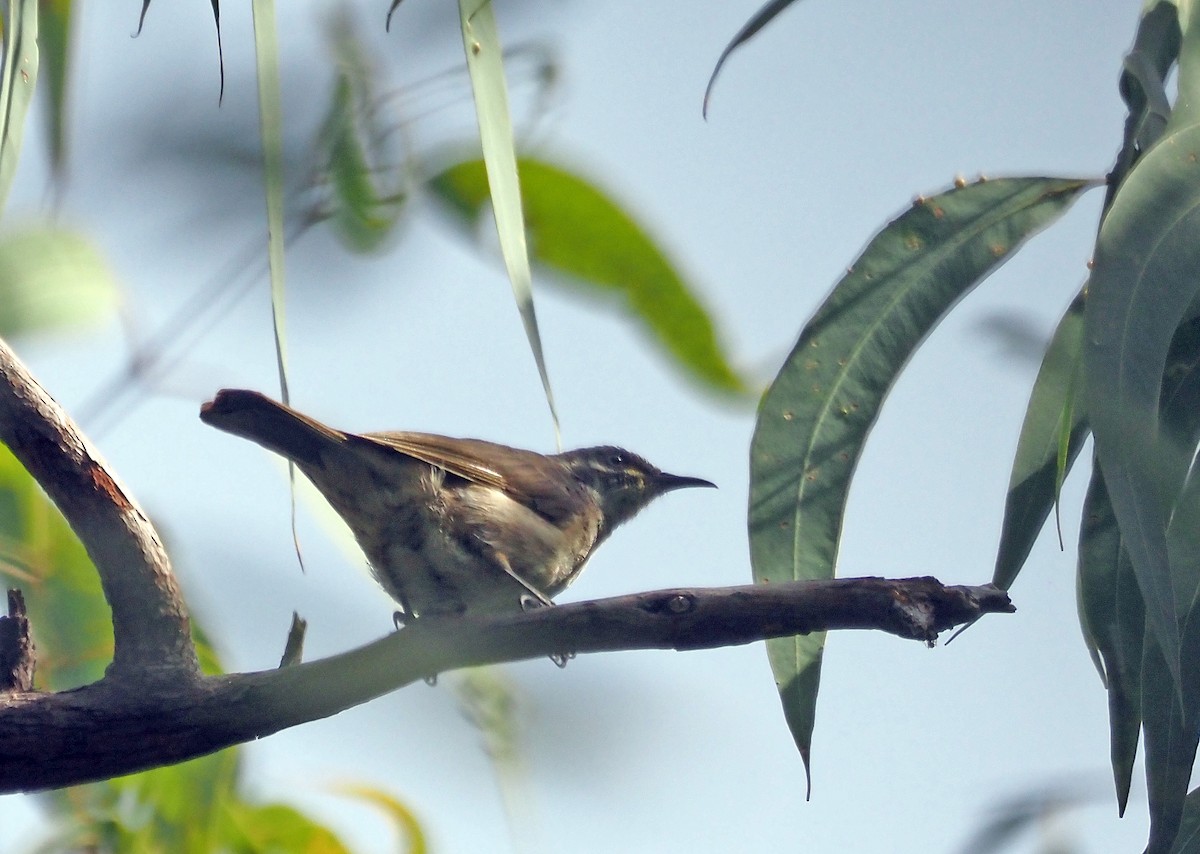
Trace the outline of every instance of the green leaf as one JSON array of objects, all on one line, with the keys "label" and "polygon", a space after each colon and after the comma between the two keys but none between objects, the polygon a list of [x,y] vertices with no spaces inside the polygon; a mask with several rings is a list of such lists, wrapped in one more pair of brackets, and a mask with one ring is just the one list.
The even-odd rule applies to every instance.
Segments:
[{"label": "green leaf", "polygon": [[39,67],[38,32],[38,0],[8,0],[3,30],[3,67],[0,82],[0,210],[4,206],[14,178],[25,130],[25,120],[33,95]]},{"label": "green leaf", "polygon": [[1200,854],[1200,789],[1194,789],[1186,798],[1179,832],[1171,849],[1171,854]]},{"label": "green leaf", "polygon": [[[284,262],[285,235],[284,226],[284,189],[281,97],[280,92],[278,33],[274,0],[252,0],[260,125],[260,133],[263,149],[264,177],[268,234],[268,253],[273,327],[281,396],[284,404],[290,401],[286,367],[285,281]],[[219,10],[214,1],[214,15]]]},{"label": "green leaf", "polygon": [[712,90],[718,75],[727,59],[732,52],[753,37],[777,15],[793,2],[793,0],[771,0],[759,9],[739,30],[723,50],[716,63],[706,87],[702,107],[702,115],[706,118]]},{"label": "green leaf", "polygon": [[323,854],[349,854],[349,850],[332,831],[293,807],[282,804],[255,805],[242,802],[229,806],[229,817],[236,830],[230,841],[237,843],[233,850],[266,854],[277,852],[319,852]]},{"label": "green leaf", "polygon": [[1166,81],[1169,71],[1178,59],[1181,35],[1176,3],[1164,1],[1149,3],[1143,12],[1131,51],[1125,58],[1119,84],[1119,91],[1128,108],[1123,144],[1110,177],[1110,185],[1104,208],[1106,211],[1116,189],[1138,157],[1160,138],[1171,115],[1171,107],[1167,98]]},{"label": "green leaf", "polygon": [[[868,433],[893,382],[915,349],[953,304],[1014,252],[1023,240],[1061,214],[1089,184],[1084,180],[1053,178],[1017,178],[975,183],[920,201],[876,236],[811,320],[762,401],[751,449],[749,531],[754,579],[761,582],[832,577],[850,481]],[[818,681],[810,673],[819,666],[820,637],[768,641],[769,659],[786,704],[789,723],[812,721]],[[805,753],[811,734],[793,729],[793,735]]]},{"label": "green leaf", "polygon": [[1142,712],[1145,741],[1146,771],[1151,827],[1146,854],[1163,854],[1171,850],[1180,826],[1187,789],[1197,749],[1198,731],[1183,718],[1174,677],[1149,626],[1145,639],[1142,672]]},{"label": "green leaf", "polygon": [[459,0],[460,23],[468,70],[474,98],[482,148],[501,253],[551,414],[556,438],[559,439],[559,421],[544,357],[533,300],[532,282],[513,133],[503,66],[503,54],[491,0]]},{"label": "green leaf", "polygon": [[103,597],[98,576],[82,545],[56,508],[6,447],[0,444],[0,579],[5,587],[23,590],[38,656],[35,686],[40,690],[63,690],[97,681],[112,658],[113,640],[110,612]]},{"label": "green leaf", "polygon": [[1100,470],[1093,466],[1092,478],[1085,499],[1080,537],[1077,577],[1077,592],[1080,623],[1090,653],[1096,663],[1109,695],[1110,755],[1120,814],[1125,814],[1141,724],[1141,674],[1145,628],[1144,606],[1129,557],[1124,548]]},{"label": "green leaf", "polygon": [[318,138],[319,156],[325,161],[333,225],[344,244],[353,251],[366,252],[378,250],[394,232],[394,228],[408,198],[403,165],[398,171],[401,179],[394,187],[386,186],[381,141],[386,135],[379,121],[381,114],[372,90],[374,78],[366,48],[353,30],[351,18],[344,10],[332,16],[328,34],[337,71],[333,96]]},{"label": "green leaf", "polygon": [[[636,318],[692,379],[721,394],[743,394],[747,387],[729,363],[720,346],[712,319],[651,236],[600,188],[558,166],[530,158],[520,158],[519,171],[531,253],[534,261],[568,277],[567,282],[596,295],[618,298],[620,307]],[[468,224],[478,224],[488,199],[487,180],[481,160],[458,163],[430,179],[429,188]]]},{"label": "green leaf", "polygon": [[1003,589],[1008,590],[1024,564],[1058,497],[1062,481],[1078,453],[1087,434],[1084,412],[1075,403],[1083,330],[1083,298],[1081,293],[1073,302],[1062,318],[1048,347],[1032,391],[1019,438],[1008,489],[999,547],[992,582]]},{"label": "green leaf", "polygon": [[47,141],[52,172],[61,181],[66,169],[67,121],[67,84],[69,77],[70,43],[72,16],[72,0],[43,0],[39,4],[39,39],[48,90],[49,105],[45,112],[47,127]]},{"label": "green leaf", "polygon": [[0,235],[0,336],[6,337],[93,321],[110,313],[117,305],[119,287],[104,259],[95,247],[81,236],[69,231],[49,227],[29,229]]},{"label": "green leaf", "polygon": [[[1160,436],[1159,399],[1169,348],[1176,331],[1200,294],[1200,280],[1193,274],[1200,262],[1200,248],[1194,239],[1200,224],[1200,129],[1191,110],[1176,109],[1161,140],[1139,159],[1114,196],[1099,234],[1085,315],[1086,406],[1109,493],[1145,599],[1148,620],[1176,683],[1180,683],[1180,627],[1200,585],[1200,577],[1171,565],[1166,538],[1167,521],[1191,462],[1190,450]],[[1200,27],[1193,23],[1185,34],[1180,64],[1180,92],[1200,93]]]},{"label": "green leaf", "polygon": [[426,854],[428,847],[425,835],[418,820],[409,807],[388,793],[370,786],[353,785],[340,787],[339,791],[382,810],[393,822],[408,854]]}]

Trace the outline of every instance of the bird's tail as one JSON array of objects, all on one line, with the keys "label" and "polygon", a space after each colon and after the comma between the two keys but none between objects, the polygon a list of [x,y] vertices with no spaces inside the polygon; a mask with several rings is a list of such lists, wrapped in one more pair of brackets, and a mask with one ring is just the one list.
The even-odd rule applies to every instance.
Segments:
[{"label": "bird's tail", "polygon": [[327,426],[255,391],[239,389],[221,389],[212,400],[201,405],[200,416],[202,421],[221,430],[250,440],[301,465],[320,466],[322,452],[344,445],[348,437],[346,433]]}]

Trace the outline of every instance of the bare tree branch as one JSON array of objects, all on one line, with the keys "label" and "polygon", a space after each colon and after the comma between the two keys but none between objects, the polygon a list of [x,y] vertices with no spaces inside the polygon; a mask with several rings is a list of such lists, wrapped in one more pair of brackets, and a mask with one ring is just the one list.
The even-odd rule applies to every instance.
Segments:
[{"label": "bare tree branch", "polygon": [[58,694],[18,694],[0,698],[0,792],[51,788],[119,775],[188,759],[338,712],[443,670],[561,654],[651,648],[689,650],[741,644],[761,639],[829,629],[879,629],[932,643],[938,632],[989,613],[1014,610],[1006,594],[993,587],[945,587],[932,578],[894,580],[863,578],[696,590],[666,590],[558,606],[505,617],[427,618],[362,648],[325,659],[264,672],[224,675],[133,692],[108,680],[75,691]]}]

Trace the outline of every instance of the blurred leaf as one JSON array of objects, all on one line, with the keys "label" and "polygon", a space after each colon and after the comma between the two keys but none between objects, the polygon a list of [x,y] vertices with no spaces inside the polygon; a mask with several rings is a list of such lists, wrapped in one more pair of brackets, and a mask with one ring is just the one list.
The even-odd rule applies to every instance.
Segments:
[{"label": "blurred leaf", "polygon": [[519,690],[505,674],[504,667],[473,667],[459,672],[454,680],[455,693],[459,710],[478,732],[496,778],[511,836],[514,841],[530,838],[536,825],[528,770],[523,761],[521,731],[522,711],[519,707]]},{"label": "blurred leaf", "polygon": [[[751,450],[749,531],[754,579],[759,582],[824,578],[833,576],[845,504],[855,466],[884,398],[913,351],[954,303],[1019,248],[1023,240],[1061,214],[1089,184],[1079,179],[1016,178],[976,183],[922,200],[882,230],[872,241],[809,322],[761,404]],[[816,636],[768,641],[769,656],[791,725],[811,723],[818,681],[810,674],[817,666],[821,639]],[[792,729],[803,755],[809,749],[809,733]],[[795,687],[804,673],[802,691]]]},{"label": "blurred leaf", "polygon": [[[1176,108],[1160,141],[1137,161],[1116,193],[1104,219],[1098,240],[1085,315],[1085,335],[1089,345],[1085,355],[1086,405],[1107,487],[1146,603],[1148,620],[1176,683],[1180,684],[1180,627],[1200,586],[1200,575],[1172,565],[1166,539],[1167,520],[1191,463],[1191,453],[1160,436],[1159,397],[1169,348],[1176,331],[1200,293],[1200,281],[1193,272],[1200,263],[1200,250],[1194,238],[1200,226],[1200,176],[1194,154],[1200,144],[1200,127],[1193,110]],[[1200,27],[1194,21],[1184,37],[1179,70],[1180,105],[1186,97],[1200,96]]]},{"label": "blurred leaf", "polygon": [[547,370],[533,300],[532,283],[513,133],[504,73],[502,49],[491,0],[459,0],[460,23],[467,65],[473,92],[483,154],[501,252],[551,414],[556,440],[561,444],[558,416]]},{"label": "blurred leaf", "polygon": [[743,26],[723,50],[716,63],[706,87],[702,107],[702,114],[706,119],[711,93],[717,77],[729,55],[736,49],[753,37],[777,15],[793,2],[793,0],[771,0],[759,9]]},{"label": "blurred leaf", "polygon": [[8,0],[3,30],[3,67],[0,82],[0,210],[6,202],[15,173],[25,132],[25,120],[34,91],[39,68],[38,33],[38,10],[36,0]]},{"label": "blurred leaf", "polygon": [[1085,499],[1080,537],[1077,582],[1079,617],[1085,640],[1106,687],[1109,701],[1110,756],[1119,809],[1123,816],[1127,804],[1141,723],[1141,674],[1145,629],[1144,606],[1129,557],[1124,548],[1100,470],[1093,466],[1092,478]]},{"label": "blurred leaf", "polygon": [[329,36],[337,69],[333,98],[319,135],[318,144],[326,169],[331,195],[333,225],[346,246],[353,251],[367,252],[379,249],[391,234],[409,196],[402,186],[388,188],[383,186],[384,173],[380,155],[380,141],[385,135],[379,124],[380,113],[372,91],[374,73],[364,46],[354,30],[346,7],[341,7],[331,21]]},{"label": "blurred leaf", "polygon": [[[1091,793],[1084,787],[1061,784],[1038,790],[1027,791],[996,804],[989,820],[981,824],[974,832],[971,839],[960,850],[966,854],[988,854],[1015,847],[1014,843],[1021,834],[1045,825],[1048,820],[1069,810],[1087,804],[1091,799]],[[1046,846],[1040,849],[1045,854],[1063,849]]]},{"label": "blurred leaf", "polygon": [[999,547],[992,582],[1003,589],[1009,588],[1024,564],[1052,508],[1056,504],[1063,479],[1078,453],[1087,433],[1084,413],[1075,401],[1083,330],[1083,297],[1080,293],[1064,314],[1047,349],[1032,391],[1019,438],[1008,489]]},{"label": "blurred leaf", "polygon": [[244,803],[230,804],[229,813],[230,820],[236,831],[229,840],[238,844],[233,850],[269,854],[277,852],[304,852],[308,854],[346,854],[350,851],[331,830],[318,823],[293,807],[281,804],[255,805]]},{"label": "blurred leaf", "polygon": [[104,259],[96,248],[78,233],[47,227],[0,234],[0,336],[6,337],[95,320],[116,308],[119,287]]},{"label": "blurred leaf", "polygon": [[[746,385],[730,365],[719,345],[712,319],[647,232],[599,188],[560,167],[530,158],[521,158],[519,166],[531,250],[534,260],[568,277],[586,291],[619,297],[622,307],[639,320],[690,376],[720,394],[746,393]],[[485,211],[488,194],[483,162],[475,160],[457,164],[430,179],[429,188],[469,224],[477,224]]]},{"label": "blurred leaf", "polygon": [[69,78],[70,40],[72,17],[72,0],[40,0],[39,5],[39,39],[46,82],[48,86],[49,107],[44,111],[47,125],[47,140],[52,170],[57,179],[61,180],[66,166],[67,124],[67,82]]},{"label": "blurred leaf", "polygon": [[0,578],[5,586],[23,589],[37,651],[36,687],[40,690],[62,690],[93,682],[101,677],[112,656],[113,643],[110,612],[103,597],[98,576],[85,551],[66,521],[8,449],[0,444]]},{"label": "blurred leaf", "polygon": [[392,820],[408,854],[424,854],[428,849],[426,838],[419,822],[411,810],[403,803],[386,792],[373,787],[356,785],[339,787],[339,791],[382,809]]}]

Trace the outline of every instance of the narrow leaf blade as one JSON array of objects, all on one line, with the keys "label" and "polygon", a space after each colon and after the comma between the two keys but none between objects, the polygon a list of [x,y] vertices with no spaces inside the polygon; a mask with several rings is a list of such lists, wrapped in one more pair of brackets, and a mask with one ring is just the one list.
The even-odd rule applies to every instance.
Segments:
[{"label": "narrow leaf blade", "polygon": [[474,97],[482,147],[501,252],[552,417],[556,438],[559,434],[559,421],[547,370],[533,301],[532,276],[526,243],[525,226],[513,133],[504,73],[502,49],[491,0],[459,0],[460,22],[467,64]]}]

